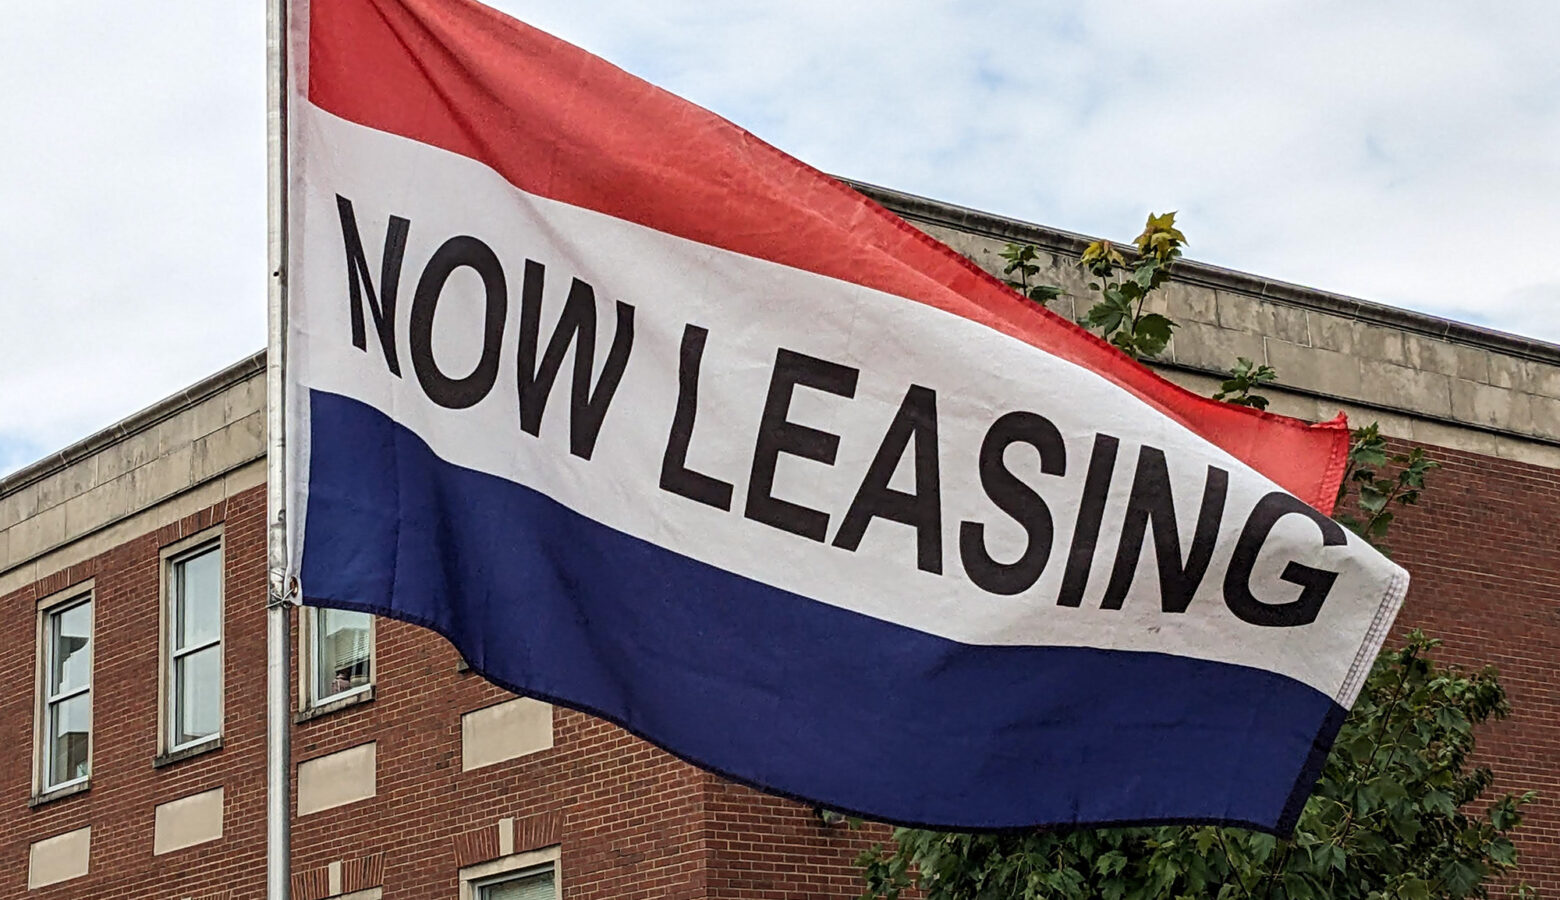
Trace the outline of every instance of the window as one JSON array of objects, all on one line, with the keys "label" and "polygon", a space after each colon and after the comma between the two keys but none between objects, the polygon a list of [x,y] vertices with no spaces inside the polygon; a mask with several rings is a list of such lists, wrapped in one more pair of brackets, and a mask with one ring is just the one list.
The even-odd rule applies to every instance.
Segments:
[{"label": "window", "polygon": [[552,864],[519,873],[502,875],[474,883],[475,900],[556,900],[557,895]]},{"label": "window", "polygon": [[87,781],[90,771],[91,678],[92,674],[92,601],[89,593],[76,596],[42,611],[41,635],[42,689],[39,765],[40,794]]},{"label": "window", "polygon": [[[460,870],[460,900],[558,900],[561,894],[558,874],[559,846],[507,855]],[[500,844],[504,843],[501,819]]]},{"label": "window", "polygon": [[310,608],[308,615],[307,653],[304,668],[308,692],[313,705],[319,706],[366,692],[372,686],[374,629],[373,616],[362,612],[323,608]]},{"label": "window", "polygon": [[166,715],[165,752],[173,752],[193,747],[219,736],[223,717],[223,676],[222,643],[223,623],[222,552],[220,542],[207,542],[194,549],[168,557],[165,570],[166,612]]}]

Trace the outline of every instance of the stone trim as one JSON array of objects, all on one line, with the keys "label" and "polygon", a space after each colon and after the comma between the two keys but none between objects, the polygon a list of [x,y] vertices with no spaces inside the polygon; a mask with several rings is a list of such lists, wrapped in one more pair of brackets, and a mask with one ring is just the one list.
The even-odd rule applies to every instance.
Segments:
[{"label": "stone trim", "polygon": [[[1380,420],[1385,434],[1553,467],[1560,461],[1560,347],[1336,295],[1306,289],[1182,260],[1166,289],[1149,300],[1152,311],[1167,314],[1181,324],[1164,355],[1151,364],[1173,382],[1222,380],[1223,371],[1239,356],[1276,367],[1280,381],[1272,386],[1273,411],[1313,420],[1332,418],[1340,406],[1366,412],[1366,421]],[[1062,286],[1067,293],[1049,305],[1058,316],[1077,321],[1088,302],[1087,280],[1075,262],[1086,238],[869,186],[860,186],[990,274],[1001,272],[1000,250],[1006,242],[1030,242],[1041,249],[1041,279]]]},{"label": "stone trim", "polygon": [[174,394],[49,456],[0,479],[0,499],[124,440],[149,430],[161,422],[202,401],[211,398],[265,370],[265,351],[262,350],[214,374],[184,390]]},{"label": "stone trim", "polygon": [[[306,695],[303,708],[294,713],[293,722],[298,725],[368,703],[375,699],[375,684],[370,684],[365,688],[318,705],[308,705]],[[306,650],[305,642],[300,640],[299,651]],[[305,694],[307,694],[307,685],[305,685]]]},{"label": "stone trim", "polygon": [[29,798],[28,804],[29,808],[36,808],[60,800],[88,792],[92,786],[90,778],[45,792],[36,794]]},{"label": "stone trim", "polygon": [[[1407,410],[1399,406],[1317,390],[1302,385],[1285,382],[1281,380],[1263,389],[1262,393],[1286,393],[1315,399],[1338,405],[1368,409],[1394,415],[1405,415],[1462,429],[1493,435],[1512,437],[1542,445],[1560,448],[1560,438],[1491,426],[1418,410]],[[1166,360],[1153,360],[1146,363],[1152,368],[1203,376],[1221,381],[1228,377],[1227,373],[1207,367]],[[1351,426],[1363,424],[1350,417]]]},{"label": "stone trim", "polygon": [[172,751],[161,753],[153,758],[153,767],[159,769],[173,765],[183,761],[223,749],[223,738],[220,733],[194,744]]},{"label": "stone trim", "polygon": [[[1190,260],[1177,261],[1174,280],[1245,295],[1485,349],[1560,367],[1560,345],[1343,295],[1258,276]],[[951,228],[971,234],[1018,243],[1028,243],[1047,250],[1078,256],[1093,239],[1081,234],[1030,223],[866,183],[840,179],[906,220]]]}]

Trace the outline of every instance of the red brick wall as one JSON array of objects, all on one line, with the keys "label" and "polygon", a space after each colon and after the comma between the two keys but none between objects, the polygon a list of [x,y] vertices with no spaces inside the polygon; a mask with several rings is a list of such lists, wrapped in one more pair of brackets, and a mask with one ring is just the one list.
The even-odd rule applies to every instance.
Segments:
[{"label": "red brick wall", "polygon": [[[255,896],[255,886],[263,884],[264,776],[264,490],[253,492],[126,543],[91,560],[0,599],[0,609],[12,625],[0,656],[0,810],[0,896],[51,898],[196,897],[232,886],[236,897]],[[228,598],[225,623],[226,711],[223,748],[158,770],[152,763],[158,752],[159,549],[226,519],[227,541],[224,562]],[[35,662],[35,601],[90,579],[94,588],[93,752],[91,790],[28,809],[32,787]],[[161,857],[153,857],[152,826],[155,805],[220,786],[225,788],[224,838]],[[29,843],[91,824],[92,830],[89,876],[27,892]]]},{"label": "red brick wall", "polygon": [[1537,790],[1541,798],[1529,808],[1517,841],[1521,856],[1521,876],[1547,896],[1560,895],[1560,471],[1432,447],[1426,450],[1440,463],[1419,506],[1401,515],[1387,541],[1397,559],[1410,570],[1413,580],[1398,631],[1416,626],[1445,641],[1439,658],[1471,668],[1495,665],[1513,706],[1512,716],[1479,734],[1481,761],[1495,770],[1497,792]]},{"label": "red brick wall", "polygon": [[[0,652],[0,800],[10,812],[0,819],[0,897],[170,898],[262,895],[264,790],[264,492],[260,488],[1,599],[0,606],[18,626]],[[497,854],[496,819],[515,818],[517,851],[562,839],[561,877],[570,900],[855,898],[861,893],[851,860],[887,830],[825,827],[806,806],[765,796],[698,771],[607,724],[572,711],[556,711],[554,749],[471,772],[461,772],[460,714],[504,699],[504,693],[457,669],[458,656],[440,637],[411,626],[380,622],[376,699],[295,726],[294,756],[301,761],[376,739],[379,766],[377,797],[294,821],[294,871],[299,900],[322,896],[326,865],[342,860],[345,888],[381,885],[390,900],[456,897],[457,868]],[[1403,517],[1393,538],[1397,554],[1416,578],[1403,620],[1447,639],[1447,659],[1500,666],[1517,712],[1482,738],[1504,788],[1541,790],[1522,844],[1525,878],[1553,892],[1560,891],[1560,683],[1548,661],[1560,658],[1560,574],[1555,533],[1560,520],[1560,473],[1437,448],[1443,464],[1421,506]],[[227,701],[223,749],[156,770],[159,548],[225,519]],[[34,600],[89,578],[95,579],[94,768],[91,791],[30,809],[34,690]],[[221,785],[227,790],[223,839],[158,857],[151,855],[153,805]],[[26,877],[29,842],[92,824],[91,875],[28,894]]]}]

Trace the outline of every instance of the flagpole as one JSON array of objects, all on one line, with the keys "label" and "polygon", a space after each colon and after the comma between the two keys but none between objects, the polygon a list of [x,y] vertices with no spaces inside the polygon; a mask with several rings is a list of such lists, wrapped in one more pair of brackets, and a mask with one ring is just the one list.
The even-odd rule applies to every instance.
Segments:
[{"label": "flagpole", "polygon": [[268,516],[267,685],[267,791],[266,866],[267,900],[290,900],[290,792],[291,633],[286,512],[285,401],[284,370],[286,341],[287,173],[287,0],[267,0],[268,280],[267,413]]}]

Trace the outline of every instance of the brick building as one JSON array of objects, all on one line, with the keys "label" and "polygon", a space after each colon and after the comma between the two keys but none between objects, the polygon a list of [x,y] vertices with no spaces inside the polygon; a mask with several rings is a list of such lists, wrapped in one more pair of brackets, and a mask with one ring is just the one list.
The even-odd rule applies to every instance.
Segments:
[{"label": "brick building", "polygon": [[[0,481],[0,606],[18,631],[0,654],[0,897],[251,898],[264,895],[264,366],[259,354]],[[555,898],[852,898],[861,893],[851,859],[885,831],[827,825],[811,809],[723,782],[587,715],[509,696],[465,671],[456,652],[430,631],[358,615],[302,609],[296,617],[293,865],[295,898]],[[1560,347],[1188,262],[1163,297],[1180,328],[1162,366],[1166,376],[1206,393],[1237,355],[1270,363],[1281,373],[1272,409],[1316,420],[1346,409],[1356,424],[1376,420],[1394,440],[1427,446],[1442,465],[1422,506],[1399,520],[1395,554],[1417,577],[1400,622],[1446,638],[1449,659],[1499,665],[1517,713],[1483,739],[1502,788],[1540,790],[1522,840],[1525,879],[1560,892],[1560,681],[1549,667],[1560,649],[1560,567],[1553,534],[1560,517]],[[1072,264],[1084,242],[1077,236],[874,188],[871,192],[907,219],[992,269],[1007,240],[1039,245],[1051,279],[1073,290],[1053,306],[1075,317],[1086,294]]]}]

